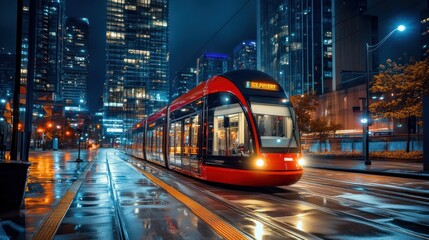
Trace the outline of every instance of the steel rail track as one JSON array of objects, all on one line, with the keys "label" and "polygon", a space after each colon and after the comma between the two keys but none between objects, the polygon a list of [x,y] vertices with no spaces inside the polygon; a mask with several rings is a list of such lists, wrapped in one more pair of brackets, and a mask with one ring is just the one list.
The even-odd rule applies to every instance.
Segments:
[{"label": "steel rail track", "polygon": [[120,204],[118,199],[118,195],[113,181],[111,172],[109,164],[108,155],[109,151],[106,154],[106,165],[107,169],[110,188],[111,195],[113,199],[114,207],[116,215],[115,222],[118,229],[118,234],[117,234],[120,240],[121,239],[128,240],[129,238],[128,232],[126,228],[125,219],[121,210]]},{"label": "steel rail track", "polygon": [[[399,200],[429,206],[429,192],[418,190],[412,189],[414,190],[406,189],[401,187],[395,186],[388,186],[380,184],[374,183],[358,183],[350,181],[339,180],[335,179],[330,179],[314,176],[307,176],[305,177],[305,181],[311,182],[315,184],[326,186],[326,185],[332,188],[349,189],[351,188],[337,186],[327,183],[328,181],[338,183],[344,184],[348,184],[354,186],[364,186],[367,191],[365,192],[370,192],[375,195],[380,196],[385,196]],[[359,192],[358,189],[353,188],[354,190]],[[398,193],[398,190],[403,191]]]},{"label": "steel rail track", "polygon": [[[288,224],[277,220],[269,216],[264,216],[261,214],[251,212],[246,208],[237,204],[232,203],[226,199],[209,191],[204,189],[204,183],[175,172],[172,174],[161,167],[152,163],[122,153],[125,157],[118,157],[125,161],[131,162],[135,165],[138,160],[141,169],[151,168],[158,172],[162,172],[162,176],[156,176],[160,178],[168,178],[175,181],[201,195],[206,197],[235,211],[239,215],[260,221],[264,225],[284,234],[291,235],[298,239],[318,239],[318,236],[303,232]],[[425,205],[429,205],[429,203],[421,201],[428,198],[420,196],[414,196],[410,194],[394,193],[400,197],[392,196],[391,191],[376,188],[376,186],[385,187],[384,185],[372,183],[363,185],[367,188],[371,188],[370,192],[375,195],[385,197],[393,198],[398,200],[411,202]],[[360,185],[352,182],[312,176],[308,176],[301,180],[298,184],[310,186],[320,186],[338,189],[339,192],[344,193],[344,189],[349,190],[349,188],[337,186],[328,183],[324,184],[320,182],[330,181],[335,183]],[[299,202],[316,209],[333,215],[346,217],[360,222],[367,223],[368,219],[357,214],[346,213],[339,210],[330,209],[300,199]],[[392,224],[371,221],[371,224],[383,229],[387,229],[391,231],[407,235],[414,238],[429,239],[429,235],[424,233],[417,232],[396,226]],[[372,205],[363,203],[355,200],[334,197],[304,188],[313,196],[322,197],[336,201],[346,202],[358,206],[376,208]],[[272,204],[283,204],[286,202],[296,203],[298,200],[289,200],[282,197],[273,192],[264,193],[258,192],[252,192],[253,195],[257,194],[269,199]],[[383,208],[382,210],[372,214],[385,218],[392,218],[391,215],[413,217],[405,213]],[[425,195],[425,192],[417,190],[408,192],[416,192],[420,195]],[[405,190],[399,187],[392,187],[392,190]],[[420,200],[410,200],[410,196],[418,199]],[[353,189],[353,191],[359,192],[359,190]],[[127,158],[132,158],[137,160],[131,160]],[[386,212],[386,214],[381,214],[381,212]],[[190,181],[194,182],[191,185]]]},{"label": "steel rail track", "polygon": [[[218,196],[211,192],[196,186],[187,182],[191,180],[198,182],[198,181],[182,174],[174,172],[174,174],[170,173],[166,169],[154,164],[129,155],[125,158],[126,157],[116,156],[125,161],[130,162],[135,166],[139,167],[142,170],[147,171],[151,168],[156,170],[158,172],[162,173],[162,176],[155,176],[161,179],[166,178],[170,178],[170,181],[180,182],[181,185],[185,186],[195,192],[194,196],[203,196],[211,200],[228,208],[236,213],[240,216],[249,218],[261,222],[264,226],[270,228],[282,236],[288,236],[294,239],[320,239],[319,237],[301,231],[290,225],[281,222],[273,218],[267,216],[263,216],[260,214],[249,212],[249,210],[236,204],[233,204],[223,198]],[[241,230],[250,236],[253,236],[253,233],[246,232],[245,230]],[[219,216],[226,221],[230,221],[224,216]],[[126,159],[131,158],[137,159],[136,160]],[[141,164],[136,164],[136,161],[137,161]],[[216,212],[215,209],[211,211]],[[180,177],[186,178],[185,180]],[[154,174],[153,170],[151,173]]]}]

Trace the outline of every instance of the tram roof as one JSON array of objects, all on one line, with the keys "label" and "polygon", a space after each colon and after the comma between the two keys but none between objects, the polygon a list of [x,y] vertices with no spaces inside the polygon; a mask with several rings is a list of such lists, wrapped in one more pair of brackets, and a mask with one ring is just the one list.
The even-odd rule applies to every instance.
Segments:
[{"label": "tram roof", "polygon": [[[238,90],[246,95],[254,95],[286,98],[286,94],[276,80],[269,75],[261,71],[244,69],[245,70],[236,70],[217,75],[201,83],[188,92],[177,98],[170,104],[170,109],[173,111],[206,95],[213,93],[225,91],[225,82],[221,81],[226,79],[235,86]],[[148,117],[148,122],[152,122],[160,117],[165,116],[167,107],[164,107]],[[134,127],[142,126],[144,123],[144,118],[137,126],[137,123]]]},{"label": "tram roof", "polygon": [[170,109],[173,111],[206,95],[217,92],[221,92],[224,84],[220,81],[226,79],[238,88],[238,90],[246,95],[254,95],[276,97],[285,98],[286,95],[281,87],[276,80],[269,75],[261,71],[244,69],[246,70],[236,70],[217,75],[201,83],[193,89],[174,100],[171,104]]}]

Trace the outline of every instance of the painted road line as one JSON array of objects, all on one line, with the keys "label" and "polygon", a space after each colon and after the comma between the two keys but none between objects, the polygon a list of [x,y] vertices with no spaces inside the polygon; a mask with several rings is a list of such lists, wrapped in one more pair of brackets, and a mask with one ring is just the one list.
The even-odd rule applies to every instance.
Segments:
[{"label": "painted road line", "polygon": [[33,236],[32,239],[38,240],[42,240],[53,239],[54,236],[57,230],[75,197],[85,178],[87,174],[96,161],[92,160],[86,167],[83,172],[79,175],[77,180],[72,184],[56,206],[48,215],[44,220]]},{"label": "painted road line", "polygon": [[224,239],[249,239],[244,234],[228,223],[197,202],[193,200],[179,191],[170,186],[166,183],[160,179],[149,173],[139,168],[135,167],[137,170],[143,174],[150,180],[156,184],[161,187],[178,200],[184,204],[198,217],[205,222]]}]

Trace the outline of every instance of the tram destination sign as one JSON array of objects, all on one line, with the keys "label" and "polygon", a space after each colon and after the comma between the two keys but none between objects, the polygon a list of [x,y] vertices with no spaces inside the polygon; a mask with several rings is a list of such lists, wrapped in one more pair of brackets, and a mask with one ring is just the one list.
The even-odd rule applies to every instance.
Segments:
[{"label": "tram destination sign", "polygon": [[279,88],[277,84],[269,83],[257,81],[246,81],[246,88],[254,89],[265,90],[274,91],[278,91],[279,89]]}]

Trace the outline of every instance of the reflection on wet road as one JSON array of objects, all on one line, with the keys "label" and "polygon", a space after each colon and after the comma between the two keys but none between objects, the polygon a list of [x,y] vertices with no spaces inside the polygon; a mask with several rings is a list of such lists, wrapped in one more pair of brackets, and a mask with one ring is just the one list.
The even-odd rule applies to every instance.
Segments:
[{"label": "reflection on wet road", "polygon": [[201,221],[180,202],[168,194],[162,189],[151,182],[141,174],[111,154],[107,156],[115,189],[118,193],[120,206],[124,216],[125,227],[130,239],[202,239],[206,238],[213,239],[219,239],[218,235],[209,227],[205,223]]},{"label": "reflection on wet road", "polygon": [[[15,217],[0,215],[3,220],[9,219],[23,227],[26,237],[30,239],[46,217],[77,179],[84,179],[82,184],[70,207],[56,232],[55,239],[222,239],[215,231],[185,204],[179,201],[165,190],[147,178],[141,171],[149,173],[163,181],[170,186],[193,199],[252,239],[365,239],[369,238],[386,239],[429,239],[429,183],[423,180],[410,179],[315,169],[306,169],[304,176],[296,185],[270,188],[247,188],[205,183],[150,164],[146,164],[112,149],[101,149],[97,151],[84,151],[82,157],[86,161],[76,164],[76,151],[36,152],[31,155],[30,177],[25,202],[25,208]],[[88,172],[83,174],[84,169],[88,166]]]},{"label": "reflection on wet road", "polygon": [[272,218],[277,221],[291,225],[300,230],[322,238],[339,239],[377,238],[400,239],[428,238],[429,212],[429,185],[423,181],[411,180],[422,187],[417,191],[408,188],[409,179],[404,179],[347,173],[339,173],[322,170],[307,169],[305,176],[299,183],[292,186],[254,192],[243,192],[237,195],[235,191],[225,193],[221,190],[216,192],[224,198],[251,210]]},{"label": "reflection on wet road", "polygon": [[[307,169],[303,179],[295,185],[282,187],[258,189],[232,187],[207,184],[173,173],[163,173],[158,176],[181,191],[195,196],[213,211],[217,212],[230,220],[240,229],[257,239],[276,239],[285,234],[294,238],[308,238],[312,236],[325,239],[363,239],[369,238],[392,239],[424,239],[429,238],[429,218],[429,184],[424,181],[409,179],[322,170]],[[208,195],[207,199],[203,198],[203,193]],[[219,202],[227,203],[227,208]]]},{"label": "reflection on wet road", "polygon": [[[18,212],[5,213],[0,215],[0,222],[5,224],[11,222],[16,223],[17,230],[5,233],[0,230],[0,238],[11,236],[25,236],[28,240],[34,237],[35,233],[46,232],[51,232],[52,227],[41,227],[53,215],[54,219],[58,219],[58,229],[52,228],[56,239],[202,239],[206,238],[215,239],[222,239],[208,225],[197,217],[183,204],[170,195],[163,189],[153,183],[127,163],[114,155],[114,150],[99,149],[91,151],[83,150],[80,157],[85,160],[80,163],[76,163],[77,150],[36,152],[31,153],[31,165],[27,192],[25,199],[25,208]],[[56,208],[77,179],[83,182],[63,219],[56,212]],[[88,172],[84,171],[88,165]]]},{"label": "reflection on wet road", "polygon": [[192,238],[201,239],[208,237],[212,239],[219,239],[218,235],[209,227],[201,221],[180,202],[168,194],[161,188],[155,185],[140,173],[114,155],[112,151],[106,151],[98,155],[97,161],[88,175],[79,192],[62,223],[55,238],[66,239],[146,239],[188,239]]},{"label": "reflection on wet road", "polygon": [[29,178],[27,186],[27,192],[25,198],[25,210],[21,211],[20,219],[24,218],[27,238],[31,237],[36,229],[40,226],[42,221],[46,218],[48,214],[58,203],[89,162],[97,155],[97,152],[86,152],[82,154],[86,161],[81,163],[75,163],[77,151],[57,151],[56,152],[48,151],[32,153],[30,156],[30,161],[32,164],[29,170]]}]

